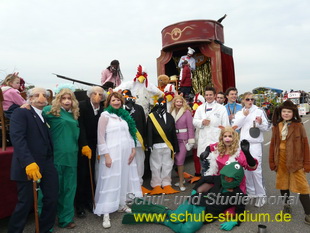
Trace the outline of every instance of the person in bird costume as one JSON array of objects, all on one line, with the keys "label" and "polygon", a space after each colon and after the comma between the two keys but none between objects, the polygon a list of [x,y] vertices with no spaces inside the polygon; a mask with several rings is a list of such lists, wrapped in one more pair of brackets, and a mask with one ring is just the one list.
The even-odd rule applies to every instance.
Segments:
[{"label": "person in bird costume", "polygon": [[153,97],[156,96],[160,97],[164,95],[165,94],[161,91],[153,84],[148,82],[148,75],[145,68],[143,66],[139,65],[137,69],[137,72],[135,78],[131,81],[123,82],[121,85],[114,89],[114,91],[124,90],[126,89],[130,90],[132,94],[136,99],[136,103],[142,106],[144,110],[145,114],[146,118],[147,117],[150,111],[152,103]]},{"label": "person in bird costume", "polygon": [[[245,204],[249,199],[239,186],[244,176],[244,171],[241,165],[237,162],[231,162],[224,166],[219,176],[209,176],[198,182],[194,188],[190,197],[175,210],[170,210],[166,207],[161,205],[157,205],[150,203],[143,203],[144,200],[134,199],[134,203],[132,206],[132,213],[124,215],[122,222],[124,224],[155,223],[162,224],[168,227],[178,233],[192,233],[196,232],[202,227],[204,223],[210,223],[217,220],[221,221],[220,228],[221,230],[230,231],[236,226],[240,226],[242,219],[242,215],[245,210]],[[145,214],[156,215],[153,221],[137,221],[137,215]],[[207,193],[199,193],[197,190],[201,185],[206,183],[213,186]],[[236,210],[236,215],[227,215],[224,213],[226,209],[234,206]]]},{"label": "person in bird costume", "polygon": [[150,113],[147,119],[147,143],[148,147],[151,152],[150,157],[150,168],[152,173],[151,184],[152,188],[151,195],[164,193],[166,194],[170,194],[178,192],[171,187],[171,172],[173,167],[174,161],[174,154],[180,151],[179,149],[175,125],[175,121],[171,114],[167,112],[166,107],[166,102],[164,98],[159,98],[155,104],[154,111]]},{"label": "person in bird costume", "polygon": [[136,124],[137,131],[136,134],[137,138],[136,153],[135,157],[137,165],[139,179],[141,186],[142,192],[143,194],[148,193],[150,193],[150,190],[146,189],[143,185],[144,165],[145,157],[145,149],[147,148],[146,143],[146,130],[147,132],[146,124],[146,120],[144,111],[141,105],[134,103],[136,102],[136,98],[132,96],[131,91],[127,89],[126,89],[122,91],[122,94],[125,100],[125,106],[124,104],[125,109],[129,112],[129,114],[134,120]]},{"label": "person in bird costume", "polygon": [[164,89],[164,97],[166,101],[167,111],[170,112],[173,98],[177,95],[177,93],[174,85],[172,84],[167,84],[165,88]]}]

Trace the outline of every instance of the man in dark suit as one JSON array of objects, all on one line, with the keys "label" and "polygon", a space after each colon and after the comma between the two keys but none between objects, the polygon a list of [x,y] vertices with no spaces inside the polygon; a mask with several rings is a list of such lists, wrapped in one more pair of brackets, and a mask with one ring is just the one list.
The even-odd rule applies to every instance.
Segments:
[{"label": "man in dark suit", "polygon": [[10,123],[10,135],[14,150],[11,169],[11,179],[16,181],[18,193],[18,201],[9,223],[8,230],[9,233],[15,233],[22,232],[26,223],[29,212],[32,208],[33,204],[33,183],[41,179],[40,186],[44,197],[42,211],[39,220],[40,232],[49,232],[53,227],[55,221],[58,195],[58,176],[53,161],[53,148],[48,126],[41,115],[43,107],[47,105],[47,98],[48,92],[42,88],[32,88],[28,94],[28,100],[30,104],[30,109],[22,108],[18,108],[13,112]]},{"label": "man in dark suit", "polygon": [[90,87],[87,93],[88,99],[79,102],[80,113],[79,120],[80,131],[79,144],[78,167],[77,186],[77,190],[75,199],[76,211],[77,217],[82,218],[86,217],[85,207],[92,212],[92,194],[90,178],[89,163],[88,159],[91,161],[92,179],[94,181],[94,167],[96,159],[97,133],[98,121],[101,114],[103,110],[103,106],[102,102],[105,97],[105,92],[102,88],[98,86]]}]

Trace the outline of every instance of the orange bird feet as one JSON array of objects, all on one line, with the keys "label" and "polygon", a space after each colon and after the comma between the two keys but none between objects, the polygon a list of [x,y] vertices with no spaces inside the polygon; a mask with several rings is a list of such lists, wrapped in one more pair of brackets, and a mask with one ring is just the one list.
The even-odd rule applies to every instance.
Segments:
[{"label": "orange bird feet", "polygon": [[190,179],[194,177],[194,176],[186,172],[183,172],[183,175],[185,179]]},{"label": "orange bird feet", "polygon": [[181,191],[178,191],[172,188],[171,185],[168,185],[163,187],[163,191],[165,194],[169,194],[178,193]]},{"label": "orange bird feet", "polygon": [[147,194],[151,193],[151,190],[148,189],[143,186],[141,186],[142,194],[145,195],[143,194]]},{"label": "orange bird feet", "polygon": [[189,181],[191,184],[200,180],[201,178],[201,176],[194,176],[196,177],[192,177]]},{"label": "orange bird feet", "polygon": [[151,195],[155,195],[164,193],[165,191],[160,187],[162,186],[155,186],[151,191],[149,194]]}]

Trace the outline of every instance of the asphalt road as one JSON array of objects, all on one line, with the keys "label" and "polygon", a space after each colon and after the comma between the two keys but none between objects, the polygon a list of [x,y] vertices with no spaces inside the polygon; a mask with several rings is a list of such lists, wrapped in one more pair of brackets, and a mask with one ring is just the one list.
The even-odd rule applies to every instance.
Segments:
[{"label": "asphalt road", "polygon": [[[252,204],[247,205],[246,210],[253,214],[251,219],[258,221],[251,221],[242,223],[239,227],[235,227],[231,232],[236,233],[257,233],[259,223],[267,226],[267,232],[278,233],[288,232],[291,233],[303,233],[310,232],[310,225],[303,224],[304,214],[303,209],[295,194],[291,193],[291,196],[295,196],[297,203],[292,206],[293,213],[291,221],[287,222],[276,222],[274,218],[283,208],[282,204],[267,204],[261,208],[257,208]],[[87,217],[84,219],[75,218],[76,228],[71,230],[55,227],[54,232],[61,233],[65,232],[84,233],[107,232],[126,232],[131,233],[154,232],[159,232],[164,233],[173,231],[168,228],[158,224],[123,225],[121,222],[123,214],[121,213],[114,213],[110,215],[112,227],[109,229],[104,229],[102,226],[102,217],[101,217],[88,213]],[[279,191],[275,189],[275,173],[270,170],[268,164],[268,155],[271,132],[266,132],[263,150],[263,171],[264,181],[268,197],[271,202],[275,199],[270,196],[274,196],[278,197],[280,195]],[[189,195],[193,184],[186,184],[187,190],[181,193],[172,195],[166,195],[165,200],[163,204],[174,210],[177,206],[175,203],[176,197],[181,195],[184,196]],[[211,232],[216,233],[225,231],[219,230],[221,222],[217,221],[210,224],[205,225],[197,232]],[[30,213],[24,233],[34,232],[34,215]],[[194,168],[191,156],[187,157],[185,167],[186,171],[192,174],[194,173]],[[307,132],[308,138],[310,139],[310,115],[303,117],[303,121]],[[4,219],[0,219],[0,232],[6,232],[9,218]],[[270,215],[271,221],[259,220],[258,213],[269,213]],[[150,181],[149,177],[145,179],[145,186],[150,189],[149,181]],[[177,177],[175,172],[173,172],[173,183],[177,182]],[[310,175],[308,174],[307,178],[310,184]]]}]

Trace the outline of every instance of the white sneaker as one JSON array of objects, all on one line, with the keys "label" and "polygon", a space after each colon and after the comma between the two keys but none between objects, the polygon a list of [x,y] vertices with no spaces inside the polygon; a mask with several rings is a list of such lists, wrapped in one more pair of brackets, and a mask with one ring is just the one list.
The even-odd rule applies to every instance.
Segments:
[{"label": "white sneaker", "polygon": [[180,191],[185,191],[186,189],[186,187],[182,186],[181,188],[180,186]]},{"label": "white sneaker", "polygon": [[111,226],[109,215],[104,215],[103,218],[103,224],[102,224],[105,229],[108,228],[112,227]]},{"label": "white sneaker", "polygon": [[258,197],[256,198],[255,207],[261,208],[260,207],[264,206],[266,202],[267,202],[266,197]]},{"label": "white sneaker", "polygon": [[[174,184],[177,188],[178,187],[180,186],[180,183],[178,182]],[[183,180],[183,184],[185,184],[185,180]]]},{"label": "white sneaker", "polygon": [[130,208],[126,205],[122,206],[119,206],[118,212],[132,213],[130,212],[132,212],[131,208]]}]

